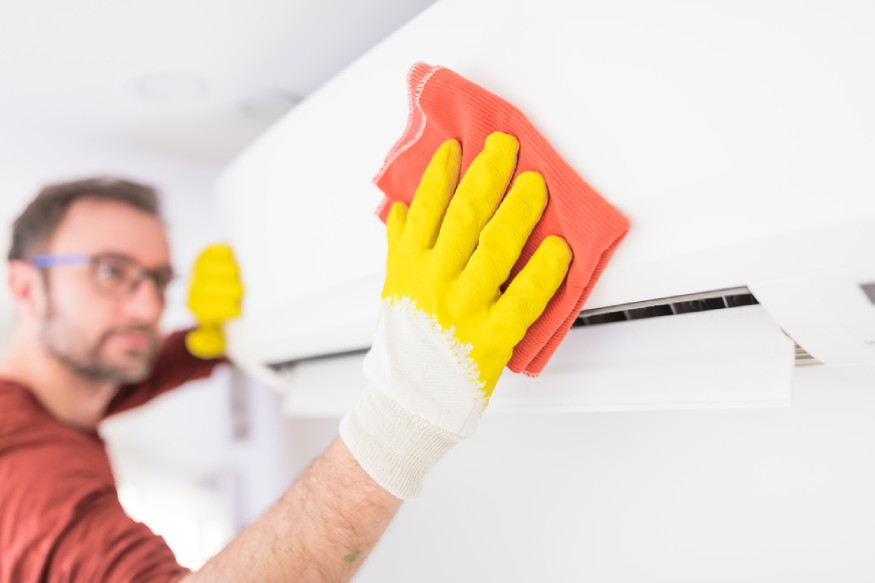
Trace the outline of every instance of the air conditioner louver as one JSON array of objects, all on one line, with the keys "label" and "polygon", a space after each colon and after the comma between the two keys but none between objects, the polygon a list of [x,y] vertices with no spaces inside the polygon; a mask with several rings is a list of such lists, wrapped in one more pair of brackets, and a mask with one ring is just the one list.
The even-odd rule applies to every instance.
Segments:
[{"label": "air conditioner louver", "polygon": [[[747,287],[734,288],[658,299],[581,311],[572,327],[592,326],[631,320],[636,320],[698,312],[727,309],[751,305],[755,305],[759,303]],[[795,347],[795,366],[808,366],[822,364],[797,343]]]},{"label": "air conditioner louver", "polygon": [[[704,292],[598,308],[582,310],[572,326],[573,328],[595,326],[626,321],[678,315],[699,312],[728,309],[759,304],[757,300],[746,286],[728,289]],[[275,372],[281,372],[298,363],[364,353],[368,349],[363,346],[361,350],[346,351],[267,364],[269,368]],[[797,344],[795,348],[795,366],[805,366],[822,364]]]}]

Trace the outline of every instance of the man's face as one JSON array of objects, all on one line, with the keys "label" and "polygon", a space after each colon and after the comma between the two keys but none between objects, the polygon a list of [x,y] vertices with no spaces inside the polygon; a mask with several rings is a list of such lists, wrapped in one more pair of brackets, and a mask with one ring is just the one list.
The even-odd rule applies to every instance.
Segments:
[{"label": "man's face", "polygon": [[[99,284],[92,264],[59,266],[45,270],[46,299],[40,314],[40,338],[46,350],[71,369],[91,380],[127,383],[139,381],[148,375],[160,345],[158,325],[164,306],[163,297],[151,279],[145,278],[133,292],[114,293]],[[169,269],[169,250],[163,226],[158,219],[122,203],[85,199],[74,203],[52,237],[46,255],[84,254],[91,255],[108,253],[132,259],[147,269]]]}]

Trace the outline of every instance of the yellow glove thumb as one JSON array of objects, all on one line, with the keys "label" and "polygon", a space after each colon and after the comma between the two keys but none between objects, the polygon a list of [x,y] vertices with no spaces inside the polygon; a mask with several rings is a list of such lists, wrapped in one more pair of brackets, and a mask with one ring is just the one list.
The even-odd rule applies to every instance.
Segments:
[{"label": "yellow glove thumb", "polygon": [[223,355],[225,351],[225,344],[224,335],[219,325],[209,325],[201,324],[197,329],[192,331],[187,334],[185,339],[187,348],[191,354],[200,358],[206,359],[219,357]]}]

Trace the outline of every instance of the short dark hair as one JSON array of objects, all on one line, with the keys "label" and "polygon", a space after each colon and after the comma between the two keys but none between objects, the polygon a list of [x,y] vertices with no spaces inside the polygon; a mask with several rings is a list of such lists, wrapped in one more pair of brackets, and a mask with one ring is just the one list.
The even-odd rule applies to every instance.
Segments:
[{"label": "short dark hair", "polygon": [[74,202],[84,199],[119,202],[130,206],[143,212],[160,218],[160,206],[157,191],[150,186],[126,180],[106,177],[99,177],[71,181],[49,185],[44,187],[13,223],[12,240],[8,255],[8,260],[29,260],[44,250],[57,228],[64,218],[69,208]]}]

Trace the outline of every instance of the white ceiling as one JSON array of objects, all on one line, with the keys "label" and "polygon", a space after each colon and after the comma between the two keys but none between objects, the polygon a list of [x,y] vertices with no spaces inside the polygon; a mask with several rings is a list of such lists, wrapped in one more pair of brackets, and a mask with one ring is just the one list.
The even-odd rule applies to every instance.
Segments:
[{"label": "white ceiling", "polygon": [[434,0],[293,0],[255,0],[244,2],[218,2],[203,0],[81,0],[76,2],[5,0],[0,4],[0,70],[2,77],[0,120],[2,127],[121,145],[166,157],[221,165],[262,129],[269,115],[250,115],[245,111],[253,100],[272,100],[277,93],[304,96],[428,5]]},{"label": "white ceiling", "polygon": [[[0,5],[0,238],[6,249],[9,223],[43,183],[94,174],[122,175],[156,184],[163,192],[176,263],[183,271],[201,245],[220,236],[211,210],[210,187],[216,173],[286,110],[435,0],[251,0],[244,2],[197,0],[80,0],[72,3],[61,0],[3,0]],[[181,312],[170,311],[170,323],[184,317]]]}]

